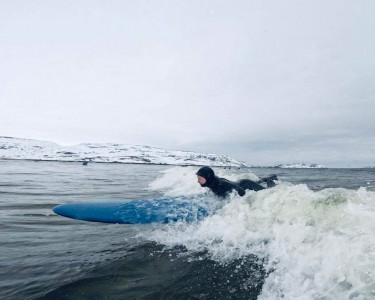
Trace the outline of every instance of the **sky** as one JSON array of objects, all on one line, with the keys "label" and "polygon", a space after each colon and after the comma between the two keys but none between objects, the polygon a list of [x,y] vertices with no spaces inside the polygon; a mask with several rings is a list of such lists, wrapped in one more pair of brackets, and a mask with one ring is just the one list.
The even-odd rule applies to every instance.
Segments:
[{"label": "sky", "polygon": [[98,1],[67,0],[59,1],[0,0],[0,135],[51,141],[64,145],[71,145],[85,142],[139,144],[159,147],[170,150],[185,150],[226,155],[256,165],[272,165],[282,163],[317,163],[332,167],[350,167],[375,166],[375,38],[375,2],[371,0],[263,0],[229,1],[182,0],[170,1],[146,0]]}]

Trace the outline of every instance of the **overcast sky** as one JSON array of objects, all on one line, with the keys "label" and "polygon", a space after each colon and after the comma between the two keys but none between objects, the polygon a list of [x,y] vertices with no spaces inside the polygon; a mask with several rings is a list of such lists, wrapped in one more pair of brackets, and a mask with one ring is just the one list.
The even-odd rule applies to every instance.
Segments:
[{"label": "overcast sky", "polygon": [[257,165],[298,162],[315,163],[342,167],[375,165],[375,0],[323,0],[191,1],[141,1],[76,0],[66,1],[0,0],[0,135],[47,140],[66,145],[88,142],[109,142],[150,145],[172,150],[185,150],[223,154]]}]

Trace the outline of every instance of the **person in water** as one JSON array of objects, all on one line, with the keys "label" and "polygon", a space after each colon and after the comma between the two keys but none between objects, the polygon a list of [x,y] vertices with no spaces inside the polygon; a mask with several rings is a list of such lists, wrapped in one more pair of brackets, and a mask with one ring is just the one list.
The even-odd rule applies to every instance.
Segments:
[{"label": "person in water", "polygon": [[198,178],[198,182],[202,187],[206,187],[210,188],[212,192],[216,195],[220,197],[224,197],[234,190],[238,192],[241,197],[245,194],[245,190],[252,190],[257,191],[265,189],[262,185],[258,184],[262,182],[267,182],[267,187],[272,187],[276,184],[272,181],[277,179],[277,175],[271,175],[268,177],[264,178],[257,182],[248,179],[244,179],[234,182],[228,180],[224,178],[217,177],[212,169],[212,168],[206,166],[201,168],[200,168],[196,174]]}]

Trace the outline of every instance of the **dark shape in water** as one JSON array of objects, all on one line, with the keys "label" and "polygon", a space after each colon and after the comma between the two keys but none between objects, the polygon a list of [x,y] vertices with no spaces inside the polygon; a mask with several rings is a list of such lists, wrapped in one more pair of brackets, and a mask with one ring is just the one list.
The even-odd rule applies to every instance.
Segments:
[{"label": "dark shape in water", "polygon": [[274,183],[274,180],[278,180],[278,178],[276,174],[272,174],[268,176],[263,178],[256,183],[260,183],[264,182],[266,183],[268,188],[273,187],[277,184]]}]

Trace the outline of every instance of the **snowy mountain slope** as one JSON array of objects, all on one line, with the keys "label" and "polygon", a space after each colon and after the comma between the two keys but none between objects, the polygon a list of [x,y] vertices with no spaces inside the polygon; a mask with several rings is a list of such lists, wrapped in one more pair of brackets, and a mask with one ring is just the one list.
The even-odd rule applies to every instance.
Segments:
[{"label": "snowy mountain slope", "polygon": [[185,165],[199,165],[222,166],[249,167],[246,163],[240,162],[223,155],[208,154],[204,154],[187,151],[172,151],[146,146],[118,144],[99,144],[89,143],[72,146],[63,146],[50,142],[26,139],[7,137],[0,137],[0,159],[17,159],[61,161],[81,161],[104,162],[150,164]]}]

